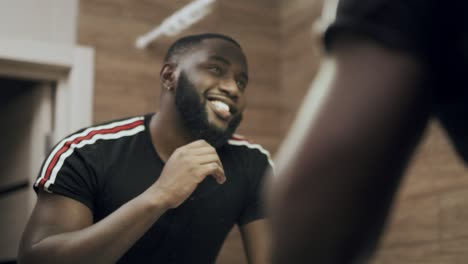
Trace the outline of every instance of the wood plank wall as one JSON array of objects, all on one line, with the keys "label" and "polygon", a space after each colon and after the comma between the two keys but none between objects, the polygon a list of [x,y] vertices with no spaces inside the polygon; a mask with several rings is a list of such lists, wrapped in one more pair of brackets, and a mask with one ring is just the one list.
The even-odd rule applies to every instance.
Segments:
[{"label": "wood plank wall", "polygon": [[294,119],[296,113],[317,71],[321,54],[321,48],[319,44],[319,39],[320,35],[315,31],[313,25],[321,13],[321,1],[296,0],[292,1],[286,1],[280,1],[280,17],[281,21],[279,30],[281,35],[281,77],[282,112],[281,127],[285,133]]},{"label": "wood plank wall", "polygon": [[[201,22],[183,33],[218,32],[230,35],[240,41],[249,59],[251,80],[248,90],[249,103],[240,132],[266,147],[274,153],[291,123],[303,97],[315,75],[321,55],[318,35],[311,33],[313,23],[321,12],[322,0],[274,0],[238,1],[218,0],[214,12]],[[380,264],[423,264],[468,263],[468,176],[468,171],[457,158],[449,144],[443,131],[436,122],[432,122],[426,136],[418,150],[404,180],[379,251],[373,263]],[[162,0],[81,0],[79,18],[79,44],[93,46],[96,50],[96,72],[94,114],[96,123],[114,118],[154,111],[158,108],[159,82],[158,74],[165,51],[175,38],[163,38],[146,50],[141,51],[134,48],[134,40],[162,21],[162,19],[189,2],[189,0],[166,1]],[[245,263],[238,231],[234,230],[228,238],[217,263]]]},{"label": "wood plank wall", "polygon": [[375,264],[390,264],[394,263],[411,264],[457,264],[468,263],[468,170],[459,159],[450,144],[444,131],[436,121],[432,121],[424,139],[418,149],[408,170],[399,193],[384,237],[381,243],[381,248],[376,257]]}]

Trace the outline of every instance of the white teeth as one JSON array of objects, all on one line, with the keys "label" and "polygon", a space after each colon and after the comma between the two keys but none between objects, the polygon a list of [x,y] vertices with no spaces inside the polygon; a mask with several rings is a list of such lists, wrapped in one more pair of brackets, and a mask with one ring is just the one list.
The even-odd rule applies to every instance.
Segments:
[{"label": "white teeth", "polygon": [[222,111],[230,112],[228,111],[230,111],[230,107],[226,103],[219,101],[211,101],[212,104],[217,108]]}]

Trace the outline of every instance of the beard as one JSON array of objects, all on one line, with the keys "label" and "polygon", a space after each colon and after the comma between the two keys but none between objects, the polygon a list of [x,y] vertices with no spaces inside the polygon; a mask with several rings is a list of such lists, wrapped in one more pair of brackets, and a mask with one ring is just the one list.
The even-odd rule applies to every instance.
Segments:
[{"label": "beard", "polygon": [[193,138],[197,140],[202,139],[206,141],[215,148],[219,148],[223,146],[233,134],[242,120],[242,114],[238,113],[234,114],[233,117],[229,123],[227,128],[223,129],[209,123],[207,110],[206,109],[208,101],[206,98],[202,98],[197,91],[193,83],[189,81],[184,71],[182,71],[179,77],[175,94],[175,104],[182,118],[182,122]]}]

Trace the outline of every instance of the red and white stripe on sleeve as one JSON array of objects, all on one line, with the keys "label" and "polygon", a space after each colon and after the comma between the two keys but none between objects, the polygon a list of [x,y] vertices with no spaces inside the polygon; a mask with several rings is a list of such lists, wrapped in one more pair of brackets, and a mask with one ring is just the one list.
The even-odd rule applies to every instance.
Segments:
[{"label": "red and white stripe on sleeve", "polygon": [[67,158],[72,155],[75,150],[94,143],[98,140],[111,140],[134,135],[145,130],[144,121],[144,117],[137,117],[102,125],[88,128],[81,132],[72,135],[59,142],[49,155],[44,164],[38,178],[35,183],[35,187],[39,187],[50,192],[49,187],[55,182],[57,175]]},{"label": "red and white stripe on sleeve", "polygon": [[269,164],[273,170],[275,169],[273,161],[269,152],[260,145],[252,142],[240,135],[236,134],[235,134],[228,140],[228,144],[238,146],[245,146],[251,149],[256,149],[258,150],[266,156]]}]

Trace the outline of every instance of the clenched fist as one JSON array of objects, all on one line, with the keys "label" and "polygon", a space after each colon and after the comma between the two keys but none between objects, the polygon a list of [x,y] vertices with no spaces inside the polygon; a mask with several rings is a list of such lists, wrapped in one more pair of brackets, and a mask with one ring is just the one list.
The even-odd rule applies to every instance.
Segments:
[{"label": "clenched fist", "polygon": [[210,176],[214,177],[219,184],[225,183],[226,179],[223,167],[215,148],[203,140],[198,140],[179,148],[175,150],[166,163],[159,178],[149,189],[154,195],[156,199],[161,199],[161,201],[168,209],[177,207],[185,201],[193,192],[199,183],[203,181],[205,177]]}]

